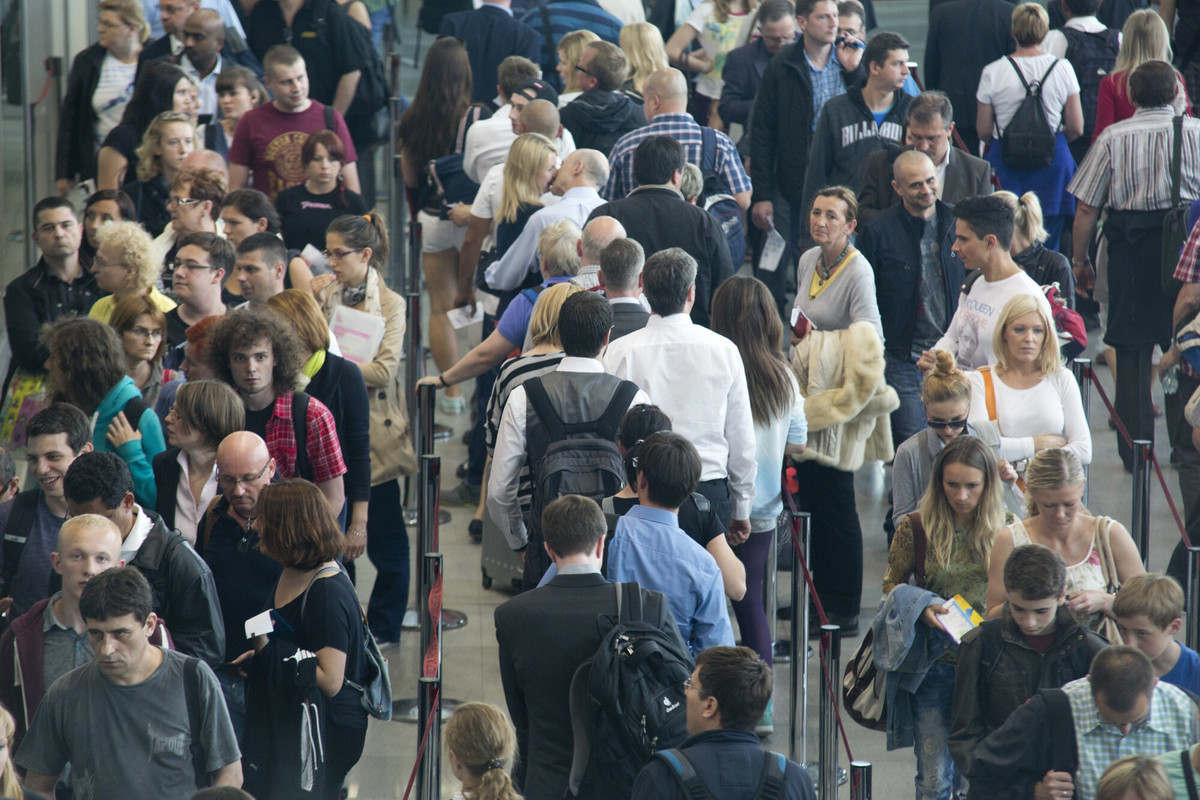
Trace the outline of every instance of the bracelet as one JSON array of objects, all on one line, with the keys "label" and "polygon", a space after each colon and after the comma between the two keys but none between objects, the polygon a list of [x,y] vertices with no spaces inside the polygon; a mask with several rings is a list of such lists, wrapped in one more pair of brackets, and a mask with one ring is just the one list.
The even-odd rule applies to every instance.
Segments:
[{"label": "bracelet", "polygon": [[441,388],[448,388],[449,384],[445,380],[443,375],[439,374],[438,379]]},{"label": "bracelet", "polygon": [[355,530],[349,532],[348,536],[354,536],[365,537],[365,532],[361,530]]}]

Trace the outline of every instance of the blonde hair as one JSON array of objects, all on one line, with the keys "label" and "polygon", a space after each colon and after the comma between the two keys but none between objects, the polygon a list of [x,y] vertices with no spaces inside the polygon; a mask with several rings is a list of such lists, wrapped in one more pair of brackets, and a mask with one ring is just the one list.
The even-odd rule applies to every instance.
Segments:
[{"label": "blonde hair", "polygon": [[163,266],[153,257],[153,242],[149,234],[135,221],[109,222],[99,228],[95,234],[99,247],[110,247],[118,252],[121,265],[134,269],[132,289],[142,291],[147,291],[157,284]]},{"label": "blonde hair", "polygon": [[486,703],[471,702],[460,704],[446,725],[444,732],[445,746],[468,772],[479,779],[479,784],[470,791],[471,800],[522,800],[513,786],[508,770],[516,750],[516,735],[512,724],[497,706]]},{"label": "blonde hair", "polygon": [[511,147],[503,169],[503,189],[497,222],[512,222],[516,220],[521,207],[527,205],[542,207],[542,192],[536,184],[546,167],[547,159],[557,158],[557,150],[553,142],[545,136],[535,133],[528,133],[518,136]]},{"label": "blonde hair", "polygon": [[12,759],[12,753],[16,731],[15,719],[6,708],[0,705],[0,734],[4,739],[9,749],[9,756],[0,775],[0,796],[17,800],[22,800],[25,796]]},{"label": "blonde hair", "polygon": [[567,297],[585,290],[582,286],[571,282],[562,282],[550,287],[542,292],[533,308],[529,326],[530,340],[534,346],[547,345],[561,349],[561,341],[558,326],[560,310]]},{"label": "blonde hair", "polygon": [[600,36],[589,30],[576,30],[564,34],[557,44],[556,53],[563,64],[569,68],[565,77],[563,93],[581,91],[576,67],[586,46],[592,42],[601,41]]},{"label": "blonde hair", "polygon": [[1044,330],[1043,340],[1037,359],[1038,370],[1042,376],[1052,375],[1063,367],[1055,326],[1036,296],[1031,294],[1020,294],[1012,297],[1005,305],[999,315],[993,333],[992,344],[997,374],[1011,370],[1010,358],[1004,340],[1005,329],[1015,320],[1030,313],[1037,313]]},{"label": "blonde hair", "polygon": [[965,373],[957,367],[954,356],[946,350],[934,350],[935,368],[924,380],[921,397],[923,403],[954,402],[970,402],[971,390],[970,382]]},{"label": "blonde hair", "polygon": [[188,115],[181,112],[165,111],[156,116],[150,123],[143,136],[141,144],[135,149],[138,158],[137,173],[138,180],[149,181],[162,172],[161,157],[157,151],[161,144],[166,126],[172,124],[184,124],[189,127],[195,144],[196,130],[194,122]]},{"label": "blonde hair", "polygon": [[1015,7],[1012,13],[1012,23],[1011,34],[1019,46],[1026,47],[1034,47],[1040,44],[1045,37],[1049,30],[1049,18],[1046,9],[1040,4],[1036,2],[1025,2]]},{"label": "blonde hair", "polygon": [[[718,22],[723,25],[727,23],[730,13],[730,0],[713,0],[714,8],[713,15]],[[757,9],[758,4],[758,0],[744,0],[744,13],[749,14]]]},{"label": "blonde hair", "polygon": [[1165,630],[1174,620],[1182,618],[1185,599],[1181,586],[1174,578],[1158,573],[1143,573],[1129,578],[1124,581],[1114,597],[1112,606],[1114,619],[1140,615],[1144,615],[1157,627]]},{"label": "blonde hair", "polygon": [[995,535],[1005,523],[1005,512],[1002,493],[1002,483],[995,458],[990,448],[976,437],[963,435],[951,440],[938,455],[933,464],[929,485],[919,503],[918,508],[928,541],[927,562],[940,568],[945,568],[950,564],[955,537],[955,522],[954,513],[943,486],[943,475],[946,465],[961,464],[979,470],[983,476],[983,485],[966,538],[974,561],[987,565]]},{"label": "blonde hair", "polygon": [[1162,60],[1171,64],[1173,57],[1169,34],[1166,25],[1158,13],[1152,9],[1140,9],[1129,14],[1122,31],[1122,39],[1113,69],[1113,73],[1119,73],[1127,77],[1137,67],[1149,61]]},{"label": "blonde hair", "polygon": [[1062,448],[1049,448],[1039,452],[1028,462],[1024,477],[1027,489],[1026,496],[1026,518],[1036,517],[1039,512],[1033,497],[1033,490],[1057,490],[1070,486],[1081,486],[1087,481],[1082,465],[1077,456]]},{"label": "blonde hair", "polygon": [[658,27],[648,22],[637,22],[624,25],[621,29],[619,39],[619,46],[625,53],[629,62],[630,75],[629,79],[635,92],[641,93],[648,77],[654,72],[670,66],[661,32]]},{"label": "blonde hair", "polygon": [[995,191],[995,196],[1005,201],[1014,210],[1015,224],[1015,233],[1030,243],[1044,243],[1050,236],[1044,227],[1044,217],[1040,202],[1035,192],[1029,191],[1019,197],[1011,191]]},{"label": "blonde hair", "polygon": [[102,0],[97,7],[97,12],[112,11],[120,17],[123,23],[138,29],[138,41],[144,44],[150,37],[152,30],[151,26],[145,18],[142,3],[137,0]]},{"label": "blonde hair", "polygon": [[1141,800],[1172,800],[1176,796],[1163,766],[1154,758],[1144,755],[1134,755],[1121,758],[1111,763],[1105,771],[1097,786],[1095,800],[1120,800],[1132,794]]},{"label": "blonde hair", "polygon": [[581,236],[579,228],[570,220],[561,220],[543,228],[538,239],[538,251],[541,257],[544,274],[550,278],[577,275],[581,265],[578,246]]}]

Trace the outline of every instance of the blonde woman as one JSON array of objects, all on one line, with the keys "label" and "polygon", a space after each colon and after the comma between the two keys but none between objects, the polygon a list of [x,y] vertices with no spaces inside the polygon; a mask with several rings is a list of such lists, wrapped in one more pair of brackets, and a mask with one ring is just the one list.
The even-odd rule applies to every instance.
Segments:
[{"label": "blonde woman", "polygon": [[1089,426],[1083,411],[1078,383],[1063,365],[1053,324],[1034,295],[1016,295],[1006,303],[999,316],[993,335],[994,365],[969,373],[972,388],[970,417],[972,421],[992,421],[999,427],[1001,455],[1014,464],[1031,458],[1039,451],[1054,447],[1066,447],[1083,465],[1091,462],[1092,447]]},{"label": "blonde woman", "polygon": [[95,234],[99,244],[93,266],[93,271],[98,287],[111,294],[98,300],[92,307],[88,316],[105,324],[109,323],[116,303],[128,297],[143,295],[148,296],[161,311],[166,312],[176,307],[175,302],[158,291],[157,286],[163,265],[154,258],[152,241],[148,233],[136,222],[122,221],[102,225]]},{"label": "blonde woman", "polygon": [[517,748],[516,732],[512,724],[498,707],[484,703],[466,703],[459,705],[446,725],[444,737],[446,751],[453,774],[462,783],[462,790],[454,793],[453,800],[521,800],[509,774]]},{"label": "blonde woman", "polygon": [[172,220],[167,207],[169,196],[169,186],[182,169],[183,160],[196,149],[197,133],[191,117],[183,112],[162,112],[151,121],[136,152],[138,160],[136,172],[137,180],[126,183],[123,189],[133,201],[140,221],[153,237],[158,237]]},{"label": "blonde woman", "polygon": [[[692,12],[666,43],[666,49],[671,64],[686,72],[698,72],[694,101],[696,119],[707,120],[708,126],[723,129],[718,110],[718,103],[723,85],[721,76],[726,54],[735,47],[743,23],[758,6],[757,0],[704,0]],[[688,52],[691,44],[698,39],[700,44],[700,50]]]},{"label": "blonde woman", "polygon": [[563,35],[557,46],[557,64],[556,69],[563,83],[563,92],[558,95],[558,107],[563,107],[581,93],[582,89],[579,83],[577,67],[586,45],[600,40],[600,36],[589,30],[575,30]]},{"label": "blonde woman", "polygon": [[[1153,9],[1141,9],[1130,14],[1122,30],[1122,40],[1113,70],[1101,80],[1099,91],[1093,139],[1093,143],[1105,127],[1132,117],[1136,109],[1129,98],[1128,77],[1138,66],[1149,61],[1160,60],[1171,64],[1173,57],[1168,30],[1161,16]],[[1174,103],[1176,113],[1191,112],[1191,107],[1182,77],[1178,82],[1179,88]]]},{"label": "blonde woman", "polygon": [[1046,248],[1044,244],[1049,235],[1044,226],[1044,219],[1040,202],[1035,192],[1027,192],[1019,197],[1010,191],[999,191],[994,194],[1001,198],[1014,210],[1015,224],[1010,250],[1013,259],[1040,287],[1055,283],[1059,285],[1058,297],[1065,301],[1070,309],[1075,307],[1074,291],[1075,285],[1074,276],[1067,258],[1058,252]]},{"label": "blonde woman", "polygon": [[544,207],[543,195],[547,192],[557,172],[558,152],[553,142],[542,134],[528,133],[518,137],[510,150],[503,172],[503,187],[500,206],[496,218],[497,222],[495,235],[497,258],[501,257],[518,237],[532,214]]},{"label": "blonde woman", "polygon": [[619,44],[628,59],[630,74],[622,89],[624,93],[639,102],[644,100],[643,92],[646,80],[653,72],[668,68],[670,64],[662,34],[658,27],[648,22],[637,22],[625,25],[621,30]]}]

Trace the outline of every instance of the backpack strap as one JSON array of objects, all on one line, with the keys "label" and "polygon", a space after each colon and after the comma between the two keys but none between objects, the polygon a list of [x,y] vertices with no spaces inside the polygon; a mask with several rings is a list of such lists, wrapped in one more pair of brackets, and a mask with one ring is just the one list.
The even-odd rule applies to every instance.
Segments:
[{"label": "backpack strap", "polygon": [[566,434],[566,427],[563,421],[554,408],[539,376],[526,380],[522,385],[526,391],[527,399],[545,428],[551,442],[563,439]]},{"label": "backpack strap", "polygon": [[618,591],[618,617],[621,623],[639,622],[644,619],[642,601],[641,589],[639,584],[635,582],[625,582],[620,584],[620,591]]},{"label": "backpack strap", "polygon": [[716,133],[712,128],[705,126],[701,126],[702,140],[702,146],[701,157],[699,166],[702,173],[711,173],[715,172],[715,163],[717,144]]},{"label": "backpack strap", "polygon": [[914,555],[914,574],[916,585],[921,588],[925,588],[927,548],[927,536],[919,512],[913,512],[907,515],[912,526]]},{"label": "backpack strap", "polygon": [[1181,166],[1183,131],[1183,118],[1181,114],[1173,119],[1173,132],[1174,136],[1172,146],[1171,169],[1171,207],[1175,208],[1180,205],[1181,193]]},{"label": "backpack strap", "polygon": [[1057,771],[1063,771],[1074,775],[1078,768],[1078,756],[1075,726],[1069,698],[1062,689],[1041,689],[1040,693],[1046,706],[1049,726],[1048,737],[1050,762],[1047,768]]},{"label": "backpack strap", "polygon": [[612,397],[606,409],[594,426],[598,437],[615,441],[619,430],[620,422],[638,392],[638,386],[631,381],[622,380]]},{"label": "backpack strap", "polygon": [[995,395],[995,389],[990,366],[985,366],[978,369],[983,381],[985,393],[985,402],[989,420],[993,422],[997,422],[997,409]]},{"label": "backpack strap", "polygon": [[759,786],[754,796],[755,800],[776,800],[783,795],[786,765],[786,756],[766,750],[762,775]]},{"label": "backpack strap", "polygon": [[3,582],[2,590],[5,595],[11,595],[12,582],[18,569],[23,550],[35,519],[40,489],[30,489],[19,493],[14,499],[7,526],[4,532],[3,548],[4,558],[3,570],[0,578]]},{"label": "backpack strap", "polygon": [[968,295],[976,281],[982,276],[982,272],[979,270],[970,270],[966,276],[963,284],[960,290],[961,294]]},{"label": "backpack strap", "polygon": [[206,510],[202,525],[197,533],[197,539],[195,548],[198,554],[202,556],[220,515],[216,509],[223,496],[218,494],[211,500],[209,505]]},{"label": "backpack strap", "polygon": [[122,411],[131,427],[136,430],[138,429],[140,420],[149,407],[139,393],[127,401],[123,407]]},{"label": "backpack strap", "polygon": [[190,750],[194,773],[194,778],[197,788],[204,788],[210,786],[210,779],[204,763],[205,752],[202,742],[202,724],[204,720],[199,698],[200,662],[197,658],[185,656],[184,671],[184,689],[191,743]]},{"label": "backpack strap", "polygon": [[324,120],[326,129],[336,133],[336,120],[333,107],[329,105],[324,105]]},{"label": "backpack strap", "polygon": [[301,603],[300,618],[301,624],[303,624],[308,594],[313,584],[317,579],[330,572],[341,572],[340,567],[334,566],[329,567],[324,567],[317,571],[309,581],[304,591],[301,596]]},{"label": "backpack strap", "polygon": [[307,451],[307,414],[311,397],[303,391],[294,391],[292,397],[292,417],[293,431],[296,447],[295,476],[312,480],[312,467]]},{"label": "backpack strap", "polygon": [[676,748],[659,751],[653,754],[667,763],[682,790],[686,800],[713,800],[714,796],[704,781],[696,772],[692,764],[682,752]]},{"label": "backpack strap", "polygon": [[1180,755],[1182,763],[1182,771],[1185,779],[1189,800],[1200,800],[1200,793],[1198,793],[1191,756],[1193,748],[1189,747],[1181,751]]},{"label": "backpack strap", "polygon": [[[1015,61],[1010,55],[1004,56],[1018,76],[1027,97],[1035,94],[1034,93],[1032,87],[1026,80],[1023,74]],[[1039,94],[1040,92],[1040,84],[1039,82]],[[1053,63],[1050,68],[1053,69]],[[1047,75],[1050,73],[1047,70]]]}]

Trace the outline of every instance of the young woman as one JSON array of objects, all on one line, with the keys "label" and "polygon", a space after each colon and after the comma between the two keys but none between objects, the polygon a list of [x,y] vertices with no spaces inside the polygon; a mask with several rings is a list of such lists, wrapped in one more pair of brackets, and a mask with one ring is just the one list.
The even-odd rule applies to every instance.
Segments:
[{"label": "young woman", "polygon": [[[1067,449],[1053,448],[1039,452],[1028,464],[1025,474],[1027,490],[1027,517],[1000,531],[994,543],[987,590],[987,617],[999,616],[1006,597],[1002,576],[1005,561],[1015,547],[1030,543],[1042,544],[1058,552],[1067,564],[1066,603],[1080,621],[1098,631],[1106,617],[1111,619],[1113,592],[1130,576],[1143,573],[1144,569],[1135,545],[1126,529],[1111,518],[1093,516],[1081,503],[1086,480],[1080,460]],[[1110,580],[1114,571],[1118,580]]]},{"label": "young woman", "polygon": [[360,195],[345,188],[341,176],[341,170],[345,160],[345,148],[337,134],[327,129],[309,135],[301,151],[301,160],[307,175],[305,183],[279,192],[275,204],[282,221],[282,235],[288,249],[300,251],[310,244],[319,251],[325,250],[325,231],[334,220],[345,214],[364,214],[370,209]]},{"label": "young woman", "polygon": [[229,65],[224,67],[216,82],[216,89],[221,117],[219,124],[211,124],[206,127],[204,139],[205,148],[217,152],[223,157],[227,157],[238,122],[245,113],[267,102],[270,98],[257,76],[248,68],[238,65]]},{"label": "young woman", "polygon": [[154,408],[162,386],[180,375],[169,371],[165,376],[162,364],[166,348],[166,317],[147,295],[134,295],[126,298],[115,304],[109,324],[120,336],[127,362],[126,375],[133,379],[147,404]]},{"label": "young woman", "polygon": [[630,74],[621,90],[640,104],[644,100],[643,91],[646,79],[655,71],[670,67],[669,60],[661,32],[658,27],[648,22],[636,22],[624,25],[620,33],[619,46],[626,55],[629,61]]},{"label": "young woman", "polygon": [[[723,129],[719,114],[718,103],[723,85],[721,76],[726,54],[736,46],[738,36],[747,17],[758,5],[757,0],[706,0],[697,6],[667,42],[666,49],[671,64],[687,72],[697,72],[693,116],[703,125]],[[688,52],[690,46],[698,38],[701,50]]]},{"label": "young woman", "polygon": [[[282,222],[274,205],[265,194],[257,190],[248,188],[234,191],[224,197],[219,217],[224,226],[224,235],[236,249],[245,238],[255,233],[265,232],[280,235]],[[231,307],[239,305],[243,300],[235,269],[226,277],[222,292],[222,302]],[[301,259],[292,259],[287,277],[288,287],[306,285],[306,281],[311,279],[311,273],[305,264],[303,274],[307,274],[307,279],[298,285],[296,281],[296,262],[304,263]]]},{"label": "young woman", "polygon": [[16,733],[16,723],[11,713],[0,705],[0,797],[9,798],[13,800],[45,800],[42,796],[24,788],[16,772],[15,766],[12,760],[12,750]]},{"label": "young woman", "polygon": [[172,218],[167,206],[170,185],[182,169],[183,159],[196,149],[196,131],[190,116],[177,112],[164,112],[156,117],[147,128],[141,144],[137,149],[138,161],[135,181],[126,183],[124,189],[133,201],[138,213],[138,219],[154,238],[160,235]]},{"label": "young woman", "polygon": [[96,231],[105,223],[129,220],[136,221],[137,215],[136,209],[128,195],[120,190],[99,190],[88,197],[85,202],[83,224],[85,235],[80,249],[81,258],[85,259],[90,272],[98,246]]},{"label": "young woman", "polygon": [[[960,594],[975,610],[983,610],[989,562],[1003,566],[992,550],[997,531],[1013,519],[1002,504],[1002,483],[992,451],[977,438],[965,435],[949,442],[935,460],[930,481],[916,513],[904,516],[898,523],[889,552],[882,588],[885,594],[907,581],[921,565],[924,580],[922,588],[947,599]],[[904,699],[913,707],[914,751],[917,759],[916,796],[921,799],[948,798],[960,780],[946,742],[951,723],[951,705],[955,674],[953,659],[941,658],[931,663],[917,690]],[[916,624],[929,627],[928,634],[938,636],[951,655],[957,648],[936,616],[950,610],[941,605],[929,605]],[[926,544],[924,564],[916,565],[914,533],[917,526],[923,531]]]},{"label": "young woman", "polygon": [[1075,281],[1069,260],[1061,254],[1044,246],[1049,235],[1045,228],[1040,201],[1034,192],[1027,192],[1020,197],[1007,190],[994,193],[1014,209],[1015,225],[1010,250],[1013,260],[1040,286],[1047,286],[1054,283],[1059,283],[1058,297],[1064,300],[1069,308],[1075,308]]},{"label": "young woman", "polygon": [[137,150],[151,121],[162,112],[173,111],[184,115],[194,124],[199,105],[199,91],[192,79],[179,67],[164,61],[157,61],[144,67],[135,84],[133,95],[126,107],[119,124],[113,128],[103,142],[97,157],[97,189],[120,189],[125,182],[134,180],[139,157]]},{"label": "young woman", "polygon": [[512,724],[499,708],[491,704],[471,702],[459,705],[446,725],[444,735],[445,748],[453,774],[462,783],[462,790],[454,793],[453,800],[522,800],[513,785],[508,771],[516,752],[516,734]]},{"label": "young woman", "polygon": [[[1159,60],[1172,64],[1173,56],[1168,29],[1161,16],[1152,9],[1140,9],[1130,14],[1123,27],[1120,47],[1113,70],[1101,80],[1098,98],[1093,143],[1105,127],[1132,117],[1136,109],[1129,98],[1128,76],[1139,66],[1148,61]],[[1174,104],[1176,113],[1191,112],[1190,100],[1181,77]]]},{"label": "young woman", "polygon": [[592,42],[600,41],[600,37],[590,30],[576,30],[564,34],[557,44],[557,64],[556,69],[563,83],[563,89],[558,98],[559,108],[563,107],[582,92],[578,78],[577,66],[586,45]]}]

